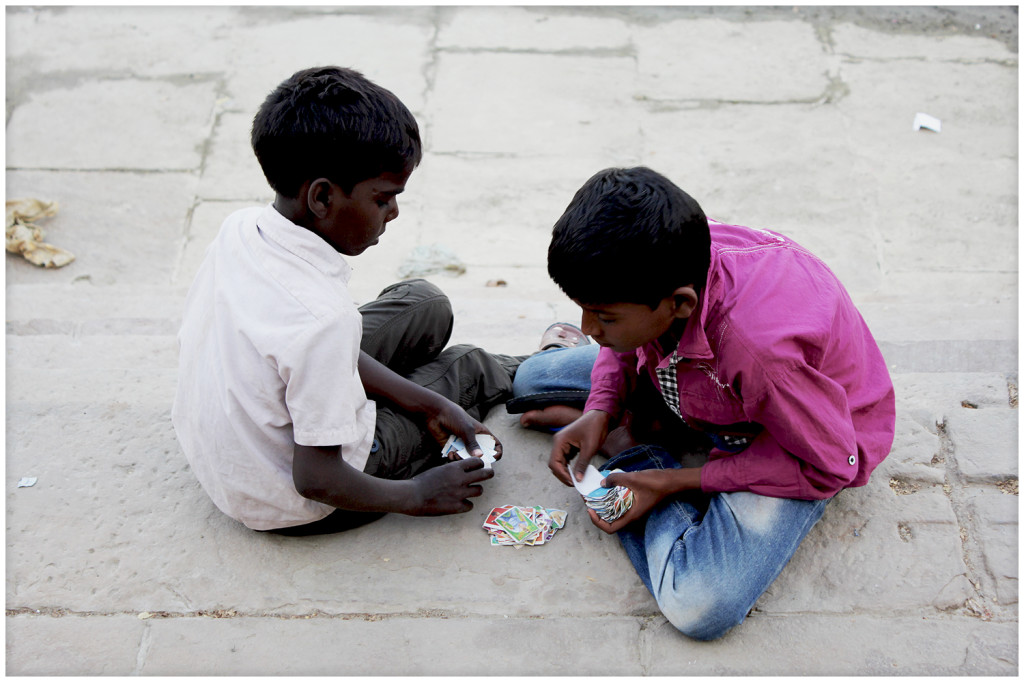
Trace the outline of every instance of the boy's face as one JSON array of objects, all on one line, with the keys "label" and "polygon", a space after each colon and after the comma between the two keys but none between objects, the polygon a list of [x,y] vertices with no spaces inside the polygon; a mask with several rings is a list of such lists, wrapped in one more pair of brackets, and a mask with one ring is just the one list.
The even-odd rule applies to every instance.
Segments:
[{"label": "boy's face", "polygon": [[376,177],[357,183],[348,195],[338,185],[330,183],[330,201],[324,216],[315,220],[313,230],[332,246],[336,251],[345,255],[356,256],[377,243],[384,232],[386,224],[398,217],[397,195],[403,192],[412,170],[410,169],[401,173],[386,172]]},{"label": "boy's face", "polygon": [[[583,304],[574,299],[582,311],[581,329],[599,344],[616,352],[628,352],[658,339],[669,331],[676,320],[689,317],[696,304],[696,295],[692,287],[682,287],[672,296],[666,297],[652,310],[648,305],[635,303]],[[682,299],[678,297],[679,292],[684,292]]]}]

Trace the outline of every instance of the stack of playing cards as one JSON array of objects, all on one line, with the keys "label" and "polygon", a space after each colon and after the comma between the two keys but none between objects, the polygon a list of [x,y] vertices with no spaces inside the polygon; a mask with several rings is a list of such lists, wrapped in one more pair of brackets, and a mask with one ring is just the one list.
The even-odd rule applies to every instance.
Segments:
[{"label": "stack of playing cards", "polygon": [[541,507],[525,507],[506,505],[492,509],[482,526],[489,533],[491,546],[511,545],[516,547],[542,545],[551,539],[557,530],[564,526],[567,515],[566,511]]},{"label": "stack of playing cards", "polygon": [[617,486],[613,488],[602,487],[601,483],[605,477],[613,473],[622,473],[620,469],[602,472],[597,470],[593,465],[588,465],[583,481],[576,481],[573,476],[574,485],[583,497],[587,507],[594,510],[598,517],[610,524],[629,510],[633,502],[633,491],[623,486]]},{"label": "stack of playing cards", "polygon": [[[495,439],[491,436],[487,434],[477,434],[477,441],[483,451],[482,459],[484,463],[484,468],[492,468],[492,464],[496,461]],[[454,435],[451,435],[441,451],[441,455],[447,459],[450,453],[454,452],[459,458],[464,459],[471,457],[463,441]]]}]

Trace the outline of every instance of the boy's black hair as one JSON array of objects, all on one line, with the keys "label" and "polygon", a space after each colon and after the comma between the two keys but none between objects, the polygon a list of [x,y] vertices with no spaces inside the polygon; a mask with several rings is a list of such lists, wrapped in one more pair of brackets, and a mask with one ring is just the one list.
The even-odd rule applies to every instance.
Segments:
[{"label": "boy's black hair", "polygon": [[704,288],[710,261],[710,236],[706,216],[696,201],[664,176],[646,167],[606,169],[594,175],[578,191],[554,228],[548,254],[548,274],[569,297],[585,304],[598,305],[627,302],[645,304],[652,308],[680,286],[693,285],[698,293]]},{"label": "boy's black hair", "polygon": [[357,183],[387,172],[400,173],[417,165],[422,157],[422,147],[417,124],[411,113],[394,94],[370,81],[354,70],[332,66],[301,70],[283,82],[267,97],[254,118],[251,134],[251,144],[269,184],[279,194],[293,199],[307,180],[325,177],[336,183],[348,194]]}]

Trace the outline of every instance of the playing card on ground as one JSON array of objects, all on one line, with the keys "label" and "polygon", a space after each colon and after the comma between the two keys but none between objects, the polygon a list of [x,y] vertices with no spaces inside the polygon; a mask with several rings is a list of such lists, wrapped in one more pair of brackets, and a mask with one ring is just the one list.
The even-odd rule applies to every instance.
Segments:
[{"label": "playing card on ground", "polygon": [[520,507],[513,507],[503,513],[498,515],[495,520],[508,534],[512,538],[518,542],[524,542],[540,530],[534,521],[532,521]]},{"label": "playing card on ground", "polygon": [[567,514],[564,510],[548,509],[542,506],[525,507],[506,505],[491,510],[483,524],[483,528],[489,533],[491,546],[500,546],[511,545],[517,547],[543,545],[552,539],[558,529],[564,526]]}]

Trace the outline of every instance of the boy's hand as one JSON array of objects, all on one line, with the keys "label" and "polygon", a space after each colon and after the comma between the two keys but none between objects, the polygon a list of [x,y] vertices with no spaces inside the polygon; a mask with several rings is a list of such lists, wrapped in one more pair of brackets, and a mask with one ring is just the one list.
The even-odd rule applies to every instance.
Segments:
[{"label": "boy's hand", "polygon": [[633,491],[633,503],[627,512],[611,523],[601,520],[593,509],[588,509],[591,520],[597,528],[607,533],[615,533],[631,523],[645,517],[657,504],[670,495],[687,490],[700,489],[700,467],[681,469],[656,469],[634,472],[627,472],[608,474],[601,486],[608,487],[623,486]]},{"label": "boy's hand", "polygon": [[482,495],[482,487],[477,484],[494,476],[494,471],[483,467],[483,461],[476,457],[444,464],[428,470],[410,479],[416,484],[417,498],[407,514],[419,516],[432,516],[466,512],[472,509],[473,505],[467,498]]},{"label": "boy's hand", "polygon": [[[449,400],[439,396],[437,403],[426,414],[426,427],[434,439],[443,447],[449,437],[453,434],[462,440],[467,450],[473,457],[478,458],[483,457],[483,451],[476,439],[476,434],[487,434],[495,438],[495,460],[499,460],[502,455],[502,446],[499,440],[481,423],[469,416],[460,406]],[[459,458],[453,454],[448,459],[455,460]]]},{"label": "boy's hand", "polygon": [[[574,486],[572,477],[574,472],[577,480],[581,480],[588,464],[606,438],[611,417],[608,413],[600,410],[590,410],[555,434],[549,461],[549,468],[555,476],[567,486]],[[575,449],[579,451],[571,471],[569,461],[572,457],[571,452]]]}]

